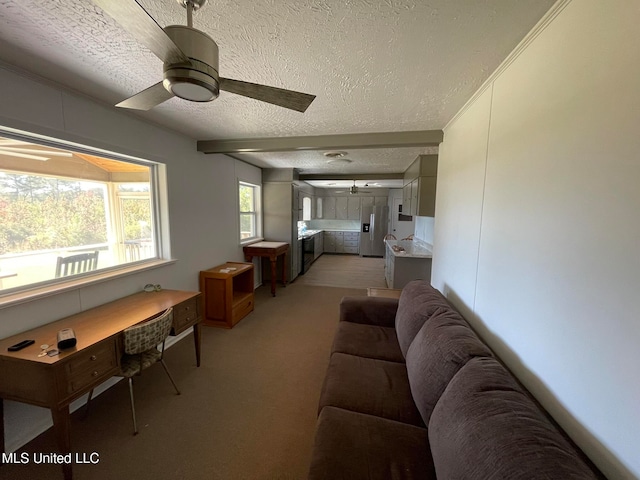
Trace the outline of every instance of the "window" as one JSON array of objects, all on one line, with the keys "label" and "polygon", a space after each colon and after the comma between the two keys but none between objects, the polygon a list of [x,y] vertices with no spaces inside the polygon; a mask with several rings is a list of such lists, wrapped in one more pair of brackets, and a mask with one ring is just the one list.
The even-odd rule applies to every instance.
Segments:
[{"label": "window", "polygon": [[240,181],[239,184],[239,204],[240,242],[242,243],[259,238],[261,235],[261,231],[259,218],[260,202],[260,186]]},{"label": "window", "polygon": [[159,257],[158,221],[154,213],[156,202],[155,182],[157,165],[141,161],[107,158],[86,151],[70,150],[57,143],[38,144],[25,137],[17,138],[0,137],[0,295],[67,280],[69,276],[90,275],[95,271],[100,271]]}]

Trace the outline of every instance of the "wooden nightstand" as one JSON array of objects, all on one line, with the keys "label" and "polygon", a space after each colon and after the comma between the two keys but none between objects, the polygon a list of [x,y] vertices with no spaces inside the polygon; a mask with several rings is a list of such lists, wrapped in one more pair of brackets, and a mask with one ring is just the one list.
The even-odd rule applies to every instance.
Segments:
[{"label": "wooden nightstand", "polygon": [[243,318],[254,310],[254,267],[252,263],[229,262],[200,272],[200,290],[202,294],[202,313],[204,325],[227,328],[231,328]]}]

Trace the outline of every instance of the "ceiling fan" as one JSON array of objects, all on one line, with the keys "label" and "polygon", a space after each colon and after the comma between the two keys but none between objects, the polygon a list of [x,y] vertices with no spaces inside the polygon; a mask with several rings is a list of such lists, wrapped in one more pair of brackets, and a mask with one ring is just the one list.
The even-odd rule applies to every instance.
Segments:
[{"label": "ceiling fan", "polygon": [[217,98],[221,90],[251,98],[304,113],[314,99],[314,95],[236,80],[220,77],[218,73],[218,46],[212,38],[193,27],[193,13],[206,4],[207,0],[177,0],[187,11],[187,26],[173,25],[162,28],[156,22],[136,0],[92,0],[95,4],[116,20],[125,29],[163,61],[164,80],[118,103],[116,107],[141,110],[148,110],[175,96],[193,102],[208,102]]},{"label": "ceiling fan", "polygon": [[53,157],[72,157],[72,153],[62,151],[43,148],[34,148],[38,146],[23,141],[4,138],[0,138],[0,156],[16,157],[42,161],[46,161]]},{"label": "ceiling fan", "polygon": [[[334,193],[347,193],[351,194],[366,193],[373,193],[370,191],[362,190],[361,191],[357,185],[356,187],[356,182],[357,181],[353,180],[353,185],[349,188],[348,192],[347,190],[338,190]],[[368,186],[368,184],[364,186]]]}]

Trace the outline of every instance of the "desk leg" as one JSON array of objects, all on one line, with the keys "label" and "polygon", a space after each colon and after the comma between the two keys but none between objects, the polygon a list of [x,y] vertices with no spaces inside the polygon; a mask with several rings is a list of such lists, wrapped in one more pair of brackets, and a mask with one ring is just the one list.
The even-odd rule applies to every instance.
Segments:
[{"label": "desk leg", "polygon": [[[69,406],[65,405],[59,409],[52,408],[51,411],[53,420],[54,428],[59,450],[61,454],[67,454],[71,452],[70,437],[70,425]],[[72,467],[71,463],[64,463],[62,466],[65,480],[72,480]]]},{"label": "desk leg", "polygon": [[198,323],[194,324],[193,328],[195,348],[196,355],[197,367],[200,367],[201,361],[201,325],[199,321]]},{"label": "desk leg", "polygon": [[3,398],[0,398],[0,454],[5,452],[5,446],[4,425],[4,410],[3,405],[4,407],[4,402]]},{"label": "desk leg", "polygon": [[275,290],[276,292],[277,270],[277,256],[272,256],[270,257],[271,267],[271,292],[273,297],[277,296],[276,295]]},{"label": "desk leg", "polygon": [[286,264],[287,256],[286,251],[282,256],[283,260],[282,261],[282,283],[283,287],[286,287],[286,281],[287,283],[286,276]]}]

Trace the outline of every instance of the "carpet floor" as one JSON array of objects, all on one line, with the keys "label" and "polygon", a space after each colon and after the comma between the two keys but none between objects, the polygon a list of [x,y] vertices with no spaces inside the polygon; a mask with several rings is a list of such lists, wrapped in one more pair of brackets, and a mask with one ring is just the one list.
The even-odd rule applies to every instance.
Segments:
[{"label": "carpet floor", "polygon": [[[255,310],[230,330],[202,327],[202,366],[196,369],[192,335],[188,336],[167,350],[164,358],[182,393],[177,396],[160,365],[153,366],[134,382],[139,434],[133,437],[127,383],[122,381],[94,399],[89,416],[83,420],[81,410],[73,413],[71,423],[72,449],[82,455],[99,454],[99,464],[74,464],[75,480],[128,479],[187,479],[192,480],[233,479],[304,479],[307,475],[315,428],[319,395],[329,358],[330,347],[338,319],[340,299],[346,295],[367,295],[364,289],[311,286],[297,280],[285,288],[278,287],[277,297],[271,297],[268,286],[256,289]],[[32,462],[26,465],[7,464],[0,466],[0,478],[22,480],[62,477],[61,466],[51,464],[37,465]],[[22,448],[20,452],[48,453],[57,451],[53,432],[49,430]]]}]

